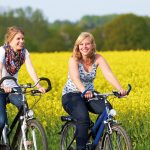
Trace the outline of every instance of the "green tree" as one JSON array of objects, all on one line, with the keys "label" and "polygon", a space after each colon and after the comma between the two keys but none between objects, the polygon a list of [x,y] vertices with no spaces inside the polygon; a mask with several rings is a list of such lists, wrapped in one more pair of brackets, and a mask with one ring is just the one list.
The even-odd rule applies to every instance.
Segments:
[{"label": "green tree", "polygon": [[37,9],[38,10],[33,11],[31,7],[27,7],[23,9],[19,8],[14,10],[9,10],[6,12],[0,12],[0,42],[2,46],[4,39],[4,35],[6,32],[7,27],[12,26],[21,26],[25,31],[25,42],[26,46],[29,51],[36,51],[40,52],[49,51],[47,52],[54,51],[64,51],[71,50],[78,35],[82,32],[87,31],[93,33],[95,38],[98,50],[110,50],[145,49],[150,49],[150,17],[143,17],[137,16],[133,14],[119,15],[97,16],[84,16],[78,21],[73,23],[67,20],[63,21],[58,20],[53,23],[49,23],[43,14],[41,10]]},{"label": "green tree", "polygon": [[87,15],[85,16],[84,16],[80,19],[82,20],[80,20],[76,23],[78,27],[82,28],[84,30],[94,29],[95,27],[102,26],[105,24],[110,22],[115,19],[118,15],[110,15],[102,16],[98,16],[90,15],[92,16]]},{"label": "green tree", "polygon": [[131,14],[125,14],[127,15],[122,15],[117,18],[110,23],[105,26],[103,31],[103,35],[104,41],[103,49],[108,50],[119,50],[140,49],[149,49],[150,47],[149,42],[150,44],[150,37],[149,39],[150,34],[149,30],[149,26],[144,18]]}]

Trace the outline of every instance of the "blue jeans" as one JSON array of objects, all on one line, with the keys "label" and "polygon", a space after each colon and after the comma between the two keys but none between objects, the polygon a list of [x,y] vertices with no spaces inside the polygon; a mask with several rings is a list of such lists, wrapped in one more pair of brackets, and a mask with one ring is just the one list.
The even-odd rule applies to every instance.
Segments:
[{"label": "blue jeans", "polygon": [[[22,104],[23,104],[22,101],[22,96],[21,94],[17,95],[19,94],[15,94],[11,93],[13,94],[0,93],[0,136],[4,127],[5,123],[7,123],[7,116],[6,109],[7,99],[9,99],[9,102],[16,106],[18,109],[21,108]],[[17,88],[17,90],[22,90],[19,88]]]},{"label": "blue jeans", "polygon": [[86,149],[86,145],[88,134],[88,128],[90,124],[90,120],[89,116],[88,109],[86,106],[86,104],[84,100],[84,99],[81,98],[81,94],[79,93],[70,93],[63,95],[62,99],[62,103],[64,108],[67,113],[77,120],[76,128],[77,130],[76,143],[77,141],[77,149],[79,150],[84,149],[82,150]]}]

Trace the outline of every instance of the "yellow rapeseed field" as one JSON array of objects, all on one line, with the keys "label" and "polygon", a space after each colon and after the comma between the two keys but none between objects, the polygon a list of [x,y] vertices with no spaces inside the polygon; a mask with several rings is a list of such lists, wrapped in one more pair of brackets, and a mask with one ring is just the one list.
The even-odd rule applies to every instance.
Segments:
[{"label": "yellow rapeseed field", "polygon": [[[150,129],[149,131],[150,123],[150,89],[150,51],[138,50],[140,51],[126,51],[120,52],[116,51],[112,52],[97,52],[104,56],[110,65],[114,73],[125,89],[129,82],[132,86],[132,90],[130,94],[127,98],[119,99],[115,98],[110,100],[114,107],[117,111],[117,118],[122,124],[125,128],[130,136],[132,140],[133,148],[138,150],[146,150],[150,149],[149,143],[150,139]],[[61,126],[60,116],[66,114],[63,109],[61,103],[61,93],[64,85],[67,79],[68,69],[68,61],[71,54],[70,52],[63,52],[57,53],[31,53],[31,56],[33,64],[39,77],[46,77],[50,79],[52,84],[52,90],[44,95],[42,97],[38,104],[33,108],[35,112],[35,116],[42,122],[45,127],[47,131],[48,137],[54,145],[49,147],[52,149],[56,149],[54,148],[57,144],[58,146],[59,136],[57,133],[60,130]],[[109,92],[114,89],[105,79],[101,73],[100,68],[97,72],[97,77],[95,81],[95,90],[102,92]],[[26,71],[24,65],[19,74],[19,83],[29,82],[33,83]],[[33,103],[34,99],[30,97],[29,101],[30,107]],[[14,108],[15,107],[9,106],[11,113],[13,112],[15,113]],[[95,117],[91,114],[93,118]],[[53,136],[51,138],[52,132]],[[56,145],[54,143],[58,142]]]}]

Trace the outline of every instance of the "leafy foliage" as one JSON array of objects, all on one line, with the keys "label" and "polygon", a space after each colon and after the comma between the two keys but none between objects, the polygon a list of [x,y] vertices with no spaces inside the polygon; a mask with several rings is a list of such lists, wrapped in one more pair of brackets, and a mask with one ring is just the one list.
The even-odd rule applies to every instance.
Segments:
[{"label": "leafy foliage", "polygon": [[105,25],[105,24],[110,22],[118,16],[119,15],[108,15],[104,16],[83,16],[79,22],[77,23],[77,27],[78,26],[85,30],[92,29],[93,29],[98,26],[102,26]]},{"label": "leafy foliage", "polygon": [[103,31],[104,37],[103,36],[104,42],[103,48],[112,50],[117,49],[123,50],[124,49],[132,49],[134,46],[134,49],[149,49],[150,37],[149,26],[146,21],[143,17],[139,17],[132,14],[125,14],[127,15],[122,15],[117,18],[110,23],[105,26]]},{"label": "leafy foliage", "polygon": [[31,7],[24,8],[26,9],[19,8],[15,10],[9,10],[0,14],[0,44],[3,44],[4,35],[7,27],[12,26],[20,26],[24,28],[26,34],[25,37],[26,42],[26,46],[29,51],[47,52],[58,51],[68,51],[72,49],[75,41],[77,37],[81,32],[86,31],[90,32],[94,35],[97,45],[97,50],[113,50],[117,49],[118,50],[143,49],[147,50],[150,49],[150,17],[143,17],[137,16],[133,14],[117,15],[97,16],[84,16],[78,21],[74,23],[66,20],[64,21],[60,21],[58,20],[52,23],[49,23],[43,14],[41,10],[37,9],[38,10],[33,11]]}]

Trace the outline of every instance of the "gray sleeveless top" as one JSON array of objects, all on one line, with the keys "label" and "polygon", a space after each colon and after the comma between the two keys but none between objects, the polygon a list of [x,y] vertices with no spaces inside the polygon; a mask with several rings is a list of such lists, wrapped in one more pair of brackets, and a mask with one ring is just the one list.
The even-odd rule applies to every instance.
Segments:
[{"label": "gray sleeveless top", "polygon": [[[96,71],[97,67],[96,64],[93,64],[92,69],[90,72],[86,72],[84,69],[83,64],[79,63],[79,67],[78,65],[79,69],[80,79],[83,84],[85,87],[85,88],[90,85],[91,85],[93,86],[89,89],[94,90],[93,80],[95,79],[96,75]],[[79,92],[79,91],[73,82],[70,78],[69,72],[68,74],[68,79],[64,87],[62,94],[63,95],[70,92],[75,92],[73,93]]]}]

